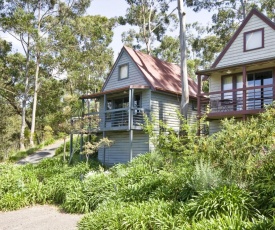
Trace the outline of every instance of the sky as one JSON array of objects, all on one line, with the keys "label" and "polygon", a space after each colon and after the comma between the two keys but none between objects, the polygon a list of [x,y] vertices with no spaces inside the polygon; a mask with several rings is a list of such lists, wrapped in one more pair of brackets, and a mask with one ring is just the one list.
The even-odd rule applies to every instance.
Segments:
[{"label": "sky", "polygon": [[[126,10],[128,6],[125,0],[93,0],[87,12],[88,15],[100,15],[108,17],[108,18],[118,16],[123,16],[126,14]],[[190,23],[198,21],[204,25],[211,22],[211,18],[212,14],[204,10],[198,13],[193,12],[192,10],[188,8],[186,14],[186,23]],[[123,45],[121,41],[121,34],[129,29],[129,27],[125,26],[119,26],[114,29],[114,34],[113,41],[110,46],[114,51],[114,57],[115,59],[118,55]],[[170,8],[171,10],[175,8],[177,4],[177,1],[176,1],[172,3]],[[179,33],[177,28],[177,30],[170,35],[173,35]],[[177,11],[174,12],[177,14]]]}]

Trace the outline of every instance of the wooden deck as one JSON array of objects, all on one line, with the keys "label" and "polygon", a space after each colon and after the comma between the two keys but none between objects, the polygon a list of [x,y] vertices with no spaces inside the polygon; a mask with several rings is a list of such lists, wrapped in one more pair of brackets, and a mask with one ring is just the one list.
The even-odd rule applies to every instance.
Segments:
[{"label": "wooden deck", "polygon": [[249,87],[231,90],[220,91],[200,94],[199,99],[199,103],[198,116],[200,117],[206,113],[208,119],[216,119],[228,117],[242,117],[246,115],[250,115],[257,114],[264,111],[265,107],[273,102],[274,98],[274,85],[273,84],[269,85],[259,86],[253,87]]}]

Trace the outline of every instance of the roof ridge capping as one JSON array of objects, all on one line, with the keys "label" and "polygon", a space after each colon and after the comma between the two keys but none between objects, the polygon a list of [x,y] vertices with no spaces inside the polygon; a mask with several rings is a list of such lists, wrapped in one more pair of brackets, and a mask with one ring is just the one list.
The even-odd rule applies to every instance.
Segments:
[{"label": "roof ridge capping", "polygon": [[253,15],[255,15],[257,16],[272,28],[275,30],[275,23],[272,21],[265,15],[261,12],[255,8],[253,8],[249,13],[241,24],[235,32],[220,54],[218,56],[212,65],[211,68],[215,68],[218,64],[227,51],[240,33],[245,26]]}]

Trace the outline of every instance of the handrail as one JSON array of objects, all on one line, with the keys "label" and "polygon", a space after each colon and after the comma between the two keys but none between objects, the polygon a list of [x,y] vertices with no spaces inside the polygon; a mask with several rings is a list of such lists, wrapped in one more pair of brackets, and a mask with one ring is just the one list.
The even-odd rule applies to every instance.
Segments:
[{"label": "handrail", "polygon": [[201,93],[200,96],[206,96],[218,94],[233,92],[242,91],[247,90],[245,91],[256,89],[269,88],[274,86],[273,84],[269,84],[269,85],[258,86],[252,87],[241,88],[229,90],[220,91],[216,91],[207,93]]},{"label": "handrail", "polygon": [[128,111],[129,109],[127,106],[126,108],[114,109],[109,110],[105,110],[105,113],[114,112],[124,111]]}]

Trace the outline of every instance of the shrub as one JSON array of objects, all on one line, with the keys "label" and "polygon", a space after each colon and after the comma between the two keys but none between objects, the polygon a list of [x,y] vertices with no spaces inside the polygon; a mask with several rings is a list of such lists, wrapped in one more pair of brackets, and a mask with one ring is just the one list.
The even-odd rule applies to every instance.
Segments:
[{"label": "shrub", "polygon": [[[83,177],[91,168],[84,163],[80,163],[74,166],[69,166],[61,161],[63,160],[51,158],[53,159],[46,159],[35,165],[14,166],[6,163],[0,164],[0,210],[14,210],[28,205],[49,203],[62,204],[70,212],[83,212],[83,208],[77,207],[72,207],[71,210],[69,205],[72,199],[70,198],[72,193],[77,193],[81,195],[82,181]],[[98,168],[98,163],[93,163],[94,169]],[[84,202],[88,202],[86,198]]]},{"label": "shrub", "polygon": [[194,169],[191,175],[190,182],[190,186],[193,187],[196,192],[200,192],[209,190],[218,187],[221,183],[222,185],[223,181],[220,170],[217,169],[212,166],[209,160],[205,161],[201,158],[200,160],[195,163]]},{"label": "shrub", "polygon": [[166,202],[159,200],[148,200],[150,201],[137,203],[138,202],[126,202],[128,203],[121,202],[117,202],[103,203],[100,207],[90,214],[86,215],[79,223],[78,226],[80,230],[91,229],[115,229],[119,230],[130,229],[138,229],[136,230],[145,229],[174,229],[176,224],[173,216],[177,209],[175,204],[172,202]]},{"label": "shrub", "polygon": [[255,207],[255,200],[250,193],[236,186],[233,185],[229,186],[221,186],[211,191],[203,193],[195,197],[187,203],[186,211],[189,217],[196,220],[200,220],[204,218],[208,219],[217,217],[223,215],[231,217],[237,215],[241,216],[244,220],[249,220],[255,217],[259,214],[258,210]]},{"label": "shrub", "polygon": [[86,213],[90,211],[90,209],[87,197],[85,193],[83,191],[83,186],[81,182],[73,182],[75,183],[71,183],[66,193],[65,199],[62,205],[63,210],[69,213]]},{"label": "shrub", "polygon": [[222,168],[224,176],[234,181],[242,183],[250,178],[250,177],[262,156],[274,148],[274,138],[275,124],[274,120],[275,112],[275,108],[269,107],[265,113],[261,113],[257,118],[253,117],[244,122],[238,122],[234,119],[226,120],[222,121],[223,128],[221,131],[209,137],[203,137],[197,142],[197,146],[194,146],[194,152],[197,154],[203,155],[207,158],[209,158],[212,164]]},{"label": "shrub", "polygon": [[275,187],[274,183],[275,179],[275,151],[273,150],[263,156],[262,157],[260,161],[259,161],[257,166],[253,172],[252,177],[252,182],[249,187],[251,191],[255,194],[257,203],[257,208],[263,213],[266,215],[271,217],[275,215]]}]

